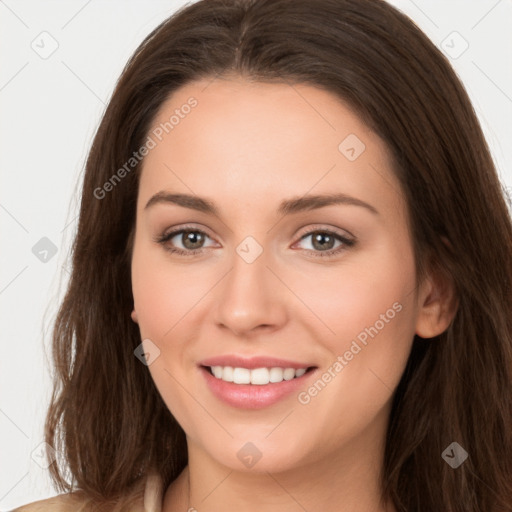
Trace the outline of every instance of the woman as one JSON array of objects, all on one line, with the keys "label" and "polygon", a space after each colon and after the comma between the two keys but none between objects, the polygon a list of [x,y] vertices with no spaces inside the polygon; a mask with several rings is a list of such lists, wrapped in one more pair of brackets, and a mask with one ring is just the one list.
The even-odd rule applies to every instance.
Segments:
[{"label": "woman", "polygon": [[87,163],[69,288],[57,317],[52,341],[57,377],[46,423],[46,441],[65,457],[49,467],[58,489],[69,493],[37,506],[66,510],[238,510],[464,511],[512,511],[512,224],[492,159],[466,92],[445,58],[407,17],[380,0],[208,0],[185,7],[154,30],[128,62],[99,127]]}]

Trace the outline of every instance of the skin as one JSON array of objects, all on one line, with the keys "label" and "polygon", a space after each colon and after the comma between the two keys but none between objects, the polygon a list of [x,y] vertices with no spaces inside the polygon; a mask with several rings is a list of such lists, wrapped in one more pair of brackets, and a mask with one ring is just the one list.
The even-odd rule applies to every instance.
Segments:
[{"label": "skin", "polygon": [[[131,318],[140,325],[141,339],[151,339],[161,353],[148,368],[163,399],[187,435],[189,465],[165,492],[163,512],[178,510],[224,511],[227,503],[235,511],[394,511],[380,502],[379,478],[392,397],[404,370],[415,333],[427,339],[444,331],[453,317],[453,287],[432,274],[418,285],[404,197],[392,170],[387,146],[340,99],[328,92],[309,85],[263,84],[232,77],[189,83],[174,93],[163,105],[153,124],[155,128],[193,95],[199,103],[145,158],[140,183],[132,264],[134,308]],[[357,335],[372,325],[397,302],[402,308],[308,404],[299,403],[296,392],[270,407],[257,410],[238,409],[221,402],[211,393],[197,367],[200,360],[220,354],[267,355],[316,365],[318,378],[347,350]],[[340,192],[369,203],[379,214],[357,205],[339,204],[283,216],[275,211],[284,198]],[[203,254],[183,257],[169,252],[154,238],[186,224],[206,232]],[[144,207],[151,197],[161,190],[198,195],[211,200],[219,209],[219,217],[169,203]],[[312,253],[342,246],[341,242],[323,246],[313,245],[313,236],[302,237],[310,227],[357,239],[355,244],[328,258],[315,257]],[[247,236],[252,236],[264,251],[253,263],[247,263],[235,250]],[[337,147],[350,134],[355,134],[367,147],[351,162]],[[244,466],[236,454],[248,441],[256,445],[263,456],[251,469]],[[180,233],[167,242],[167,247],[194,248]]]}]

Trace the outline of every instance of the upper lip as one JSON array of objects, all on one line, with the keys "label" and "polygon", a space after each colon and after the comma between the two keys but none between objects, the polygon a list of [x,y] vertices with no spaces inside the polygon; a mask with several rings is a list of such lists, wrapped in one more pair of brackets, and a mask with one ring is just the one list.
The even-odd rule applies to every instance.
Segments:
[{"label": "upper lip", "polygon": [[275,367],[300,369],[301,368],[308,368],[315,365],[277,358],[269,356],[259,356],[249,357],[249,358],[236,355],[220,355],[203,360],[199,364],[202,366],[223,366],[238,367],[250,369],[261,368],[271,368]]}]

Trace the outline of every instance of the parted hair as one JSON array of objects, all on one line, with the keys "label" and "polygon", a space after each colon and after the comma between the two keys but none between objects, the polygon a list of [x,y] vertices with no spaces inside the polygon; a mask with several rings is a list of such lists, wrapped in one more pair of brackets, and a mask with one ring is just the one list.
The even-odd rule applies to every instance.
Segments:
[{"label": "parted hair", "polygon": [[[101,199],[96,192],[146,141],[150,127],[163,103],[180,87],[197,79],[236,76],[257,82],[312,85],[328,91],[350,106],[388,146],[394,170],[406,200],[418,281],[433,267],[453,281],[458,299],[457,313],[447,330],[433,339],[414,338],[411,354],[394,395],[386,442],[381,492],[402,512],[512,512],[512,221],[502,185],[480,125],[466,91],[446,57],[408,17],[382,0],[203,0],[184,6],[150,32],[127,62],[102,117],[85,164],[77,229],[71,250],[72,271],[52,329],[51,352],[55,380],[45,423],[45,440],[60,454],[49,470],[58,491],[79,492],[99,510],[127,511],[141,495],[147,472],[158,471],[166,489],[187,464],[186,436],[158,393],[147,368],[133,354],[141,342],[139,328],[132,320],[131,259],[141,161]],[[468,453],[468,458],[455,470],[442,459],[443,450],[456,440]]]}]

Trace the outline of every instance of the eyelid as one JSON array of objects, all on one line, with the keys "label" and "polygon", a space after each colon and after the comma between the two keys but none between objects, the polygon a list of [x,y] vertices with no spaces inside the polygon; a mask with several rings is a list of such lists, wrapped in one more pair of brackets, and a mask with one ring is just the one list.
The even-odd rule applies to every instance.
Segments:
[{"label": "eyelid", "polygon": [[329,226],[318,224],[320,225],[316,225],[308,226],[307,230],[301,234],[299,238],[301,239],[305,236],[315,232],[327,232],[335,234],[343,238],[349,238],[355,241],[356,237],[352,233],[345,229],[341,229],[333,226]]},{"label": "eyelid", "polygon": [[160,238],[164,238],[173,233],[176,234],[181,231],[188,231],[186,230],[193,231],[202,232],[210,238],[215,239],[212,235],[208,228],[201,225],[184,224],[182,225],[178,225],[174,227],[169,228],[163,231],[164,232],[160,235],[156,237]]}]

